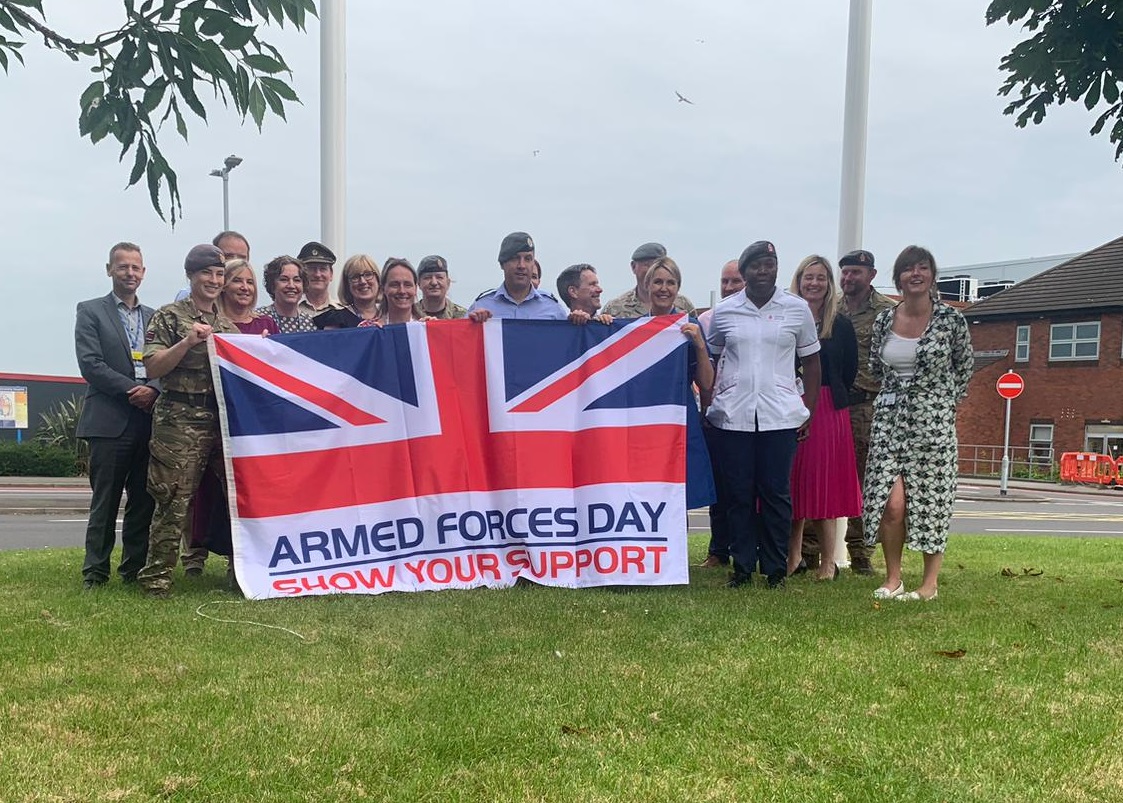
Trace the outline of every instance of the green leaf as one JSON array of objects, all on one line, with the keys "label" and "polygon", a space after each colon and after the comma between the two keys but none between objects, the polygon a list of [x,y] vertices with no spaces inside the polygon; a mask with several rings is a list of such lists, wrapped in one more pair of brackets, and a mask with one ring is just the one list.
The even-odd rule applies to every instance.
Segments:
[{"label": "green leaf", "polygon": [[262,54],[251,54],[244,59],[246,65],[259,72],[273,74],[282,72],[286,69],[283,64],[272,57]]},{"label": "green leaf", "polygon": [[1090,87],[1084,98],[1084,106],[1090,111],[1099,103],[1100,97],[1100,76],[1095,76],[1092,81]]},{"label": "green leaf", "polygon": [[4,51],[2,47],[0,47],[0,65],[7,74],[8,71],[8,56]]},{"label": "green leaf", "polygon": [[248,72],[242,65],[238,65],[236,73],[236,82],[231,87],[235,100],[235,107],[243,117],[248,109],[248,105],[250,89],[250,77]]},{"label": "green leaf", "polygon": [[1115,104],[1119,99],[1120,94],[1117,82],[1106,73],[1103,78],[1103,84],[1102,91],[1103,97],[1109,104]]},{"label": "green leaf", "polygon": [[147,150],[143,142],[137,144],[136,156],[127,186],[130,187],[136,184],[144,174],[147,163]]},{"label": "green leaf", "polygon": [[179,109],[175,96],[173,94],[170,107],[175,116],[177,131],[180,136],[186,141],[188,140],[188,133],[185,121]]},{"label": "green leaf", "polygon": [[96,101],[100,101],[104,95],[104,82],[99,80],[93,82],[85,89],[80,97],[79,104],[81,110],[86,110]]},{"label": "green leaf", "polygon": [[253,37],[257,29],[256,26],[243,26],[233,23],[225,30],[220,47],[224,49],[233,51],[242,49]]},{"label": "green leaf", "polygon": [[145,88],[142,105],[146,112],[150,114],[157,109],[162,101],[168,86],[168,81],[161,77]]},{"label": "green leaf", "polygon": [[146,173],[147,183],[150,195],[150,200],[153,207],[162,220],[166,219],[160,203],[160,197],[161,177],[160,172],[155,163],[150,161],[146,167]]},{"label": "green leaf", "polygon": [[283,119],[287,120],[284,109],[283,101],[276,93],[266,86],[262,85],[261,90],[264,98],[270,110],[276,115]]},{"label": "green leaf", "polygon": [[248,110],[259,130],[261,129],[266,107],[266,103],[260,86],[255,82],[251,88],[249,97]]},{"label": "green leaf", "polygon": [[281,27],[283,27],[285,18],[282,0],[266,0],[271,13]]},{"label": "green leaf", "polygon": [[213,10],[209,10],[200,14],[203,19],[203,23],[199,26],[198,33],[204,36],[216,36],[222,33],[232,25],[237,25],[233,21],[230,16],[219,11]]},{"label": "green leaf", "polygon": [[16,25],[11,16],[0,6],[0,26],[6,28],[10,31],[17,34],[21,34],[20,30]]},{"label": "green leaf", "polygon": [[263,77],[259,79],[263,87],[267,87],[279,96],[279,97],[292,102],[300,102],[296,92],[286,83],[280,79],[269,77]]}]

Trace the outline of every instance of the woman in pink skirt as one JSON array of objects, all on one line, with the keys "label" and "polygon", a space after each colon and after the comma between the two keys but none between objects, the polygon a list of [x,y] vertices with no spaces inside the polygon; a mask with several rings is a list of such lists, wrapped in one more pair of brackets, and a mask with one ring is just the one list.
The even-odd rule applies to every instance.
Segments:
[{"label": "woman in pink skirt", "polygon": [[861,490],[857,472],[848,406],[849,388],[857,373],[857,344],[854,329],[847,318],[838,314],[840,299],[831,264],[825,257],[813,255],[804,259],[797,268],[790,290],[807,301],[814,317],[821,344],[822,383],[819,398],[806,439],[798,445],[791,474],[793,516],[788,553],[788,574],[795,570],[801,558],[803,528],[806,520],[817,522],[821,557],[817,580],[830,580],[838,577],[838,568],[834,561],[837,533],[836,518],[861,516]]}]

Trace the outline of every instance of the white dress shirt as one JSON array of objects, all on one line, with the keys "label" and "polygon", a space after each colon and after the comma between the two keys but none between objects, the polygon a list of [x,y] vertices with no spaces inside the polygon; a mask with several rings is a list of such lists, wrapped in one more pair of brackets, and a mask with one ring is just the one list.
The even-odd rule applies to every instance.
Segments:
[{"label": "white dress shirt", "polygon": [[718,359],[713,400],[707,412],[709,422],[718,428],[742,431],[767,431],[799,428],[807,419],[810,413],[803,403],[795,375],[796,356],[805,357],[818,352],[820,348],[813,316],[807,302],[787,291],[777,288],[770,300],[760,309],[741,292],[722,300],[714,308],[707,337],[710,350]]}]

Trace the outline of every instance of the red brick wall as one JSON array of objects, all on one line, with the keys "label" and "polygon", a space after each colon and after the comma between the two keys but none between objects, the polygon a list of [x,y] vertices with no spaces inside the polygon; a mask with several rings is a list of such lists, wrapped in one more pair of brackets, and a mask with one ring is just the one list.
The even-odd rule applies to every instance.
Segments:
[{"label": "red brick wall", "polygon": [[[1026,389],[1011,405],[1010,446],[1028,446],[1030,423],[1054,423],[1054,450],[1058,457],[1064,451],[1083,451],[1085,424],[1106,421],[1123,424],[1123,315],[1111,313],[1084,316],[972,322],[970,328],[974,351],[1009,349],[1007,357],[976,371],[969,385],[968,395],[959,408],[957,428],[960,444],[1002,445],[1006,403],[995,391],[996,380],[1008,370],[1014,370],[1025,379]],[[1096,320],[1101,320],[1099,360],[1049,361],[1050,324]],[[1020,325],[1031,325],[1029,362],[1015,363],[1016,328]]]}]

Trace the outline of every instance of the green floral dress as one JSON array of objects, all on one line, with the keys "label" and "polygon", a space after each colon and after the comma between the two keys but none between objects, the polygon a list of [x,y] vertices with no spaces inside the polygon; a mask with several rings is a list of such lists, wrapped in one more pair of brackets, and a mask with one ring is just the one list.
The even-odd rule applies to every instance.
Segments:
[{"label": "green floral dress", "polygon": [[948,305],[937,301],[929,324],[918,343],[915,375],[905,380],[882,358],[882,349],[894,321],[895,308],[881,311],[874,323],[869,365],[874,378],[883,384],[875,400],[868,461],[864,485],[864,519],[867,544],[874,545],[884,508],[895,480],[902,476],[907,496],[906,546],[929,554],[945,551],[955,496],[958,467],[956,424],[956,405],[964,395],[973,370],[973,355],[967,323],[960,313]]}]

